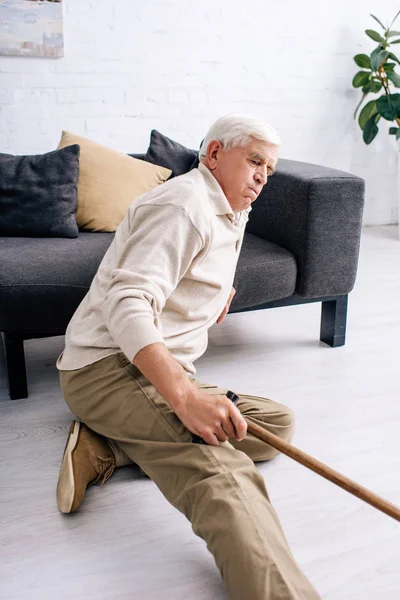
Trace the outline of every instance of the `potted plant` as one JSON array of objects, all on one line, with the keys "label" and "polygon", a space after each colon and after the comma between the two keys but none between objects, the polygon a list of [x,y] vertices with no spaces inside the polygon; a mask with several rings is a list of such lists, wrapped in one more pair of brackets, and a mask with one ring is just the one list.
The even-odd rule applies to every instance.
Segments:
[{"label": "potted plant", "polygon": [[[354,58],[355,63],[363,70],[358,71],[354,77],[352,83],[354,87],[362,89],[362,97],[354,113],[354,118],[358,117],[357,113],[369,93],[377,94],[382,91],[382,95],[366,103],[361,110],[357,121],[363,133],[363,139],[366,144],[370,144],[379,132],[378,123],[382,118],[395,124],[389,128],[389,134],[395,135],[399,152],[400,150],[400,94],[394,90],[400,87],[400,77],[395,70],[400,63],[399,59],[392,51],[391,46],[400,43],[400,31],[391,29],[400,12],[399,10],[389,26],[385,27],[381,21],[374,15],[370,15],[380,26],[384,32],[380,33],[368,28],[365,33],[378,44],[369,56],[365,54],[357,54]],[[400,196],[398,192],[398,237],[400,240]],[[398,154],[398,175],[400,188],[400,158]]]},{"label": "potted plant", "polygon": [[379,19],[373,15],[370,16],[382,27],[383,34],[368,28],[365,33],[378,44],[369,56],[365,54],[358,54],[354,56],[354,61],[362,70],[358,71],[354,77],[352,83],[354,87],[362,89],[362,97],[354,113],[355,119],[358,111],[368,94],[383,92],[381,96],[365,104],[358,117],[358,122],[363,133],[364,142],[369,145],[378,133],[378,123],[381,118],[395,123],[395,126],[389,128],[389,133],[396,136],[396,140],[400,140],[400,93],[393,93],[395,88],[400,88],[400,77],[395,71],[400,62],[396,55],[391,51],[391,46],[400,43],[400,31],[392,30],[392,26],[399,15],[399,11],[389,26],[385,27]]}]

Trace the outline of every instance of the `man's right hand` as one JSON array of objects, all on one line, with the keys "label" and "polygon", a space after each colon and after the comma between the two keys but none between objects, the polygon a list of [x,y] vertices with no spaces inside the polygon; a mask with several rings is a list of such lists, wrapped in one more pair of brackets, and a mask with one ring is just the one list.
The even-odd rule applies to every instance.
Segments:
[{"label": "man's right hand", "polygon": [[245,437],[247,429],[247,423],[238,409],[226,395],[211,395],[198,389],[189,379],[187,374],[171,355],[164,344],[160,342],[156,342],[145,347],[134,357],[133,363],[157,389],[183,423],[192,433],[197,435],[210,445],[218,446],[220,442],[227,441],[229,437],[234,437],[240,441]]},{"label": "man's right hand", "polygon": [[240,441],[245,437],[247,429],[247,423],[237,407],[233,404],[231,400],[224,395],[211,395],[194,387],[189,392],[187,396],[172,408],[178,417],[189,430],[203,439],[206,443],[214,446],[218,446],[220,442],[224,442],[233,437]]}]

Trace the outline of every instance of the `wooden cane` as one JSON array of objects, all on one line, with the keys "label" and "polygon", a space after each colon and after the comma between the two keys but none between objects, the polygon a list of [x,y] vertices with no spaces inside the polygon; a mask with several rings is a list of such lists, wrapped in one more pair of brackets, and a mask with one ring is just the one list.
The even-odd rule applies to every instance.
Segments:
[{"label": "wooden cane", "polygon": [[[297,448],[253,422],[250,418],[244,417],[247,423],[247,432],[303,465],[328,480],[396,520],[400,522],[400,508],[389,502],[362,486]],[[236,405],[239,400],[239,396],[232,391],[228,390],[225,395]],[[193,436],[193,441],[197,443],[205,443],[202,439],[197,436]]]},{"label": "wooden cane", "polygon": [[362,486],[356,483],[338,472],[275,435],[267,431],[255,423],[250,419],[245,417],[247,424],[247,432],[266,443],[335,484],[398,521],[400,521],[400,508],[389,502]]}]

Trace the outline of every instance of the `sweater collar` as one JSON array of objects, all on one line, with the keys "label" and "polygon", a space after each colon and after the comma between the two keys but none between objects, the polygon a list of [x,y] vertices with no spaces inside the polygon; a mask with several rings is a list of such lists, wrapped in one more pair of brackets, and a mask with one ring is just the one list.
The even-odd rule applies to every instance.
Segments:
[{"label": "sweater collar", "polygon": [[199,163],[198,168],[204,179],[208,190],[210,202],[216,215],[227,215],[230,221],[236,225],[239,226],[247,222],[249,214],[251,210],[251,206],[247,209],[234,213],[220,185],[209,169],[204,164]]},{"label": "sweater collar", "polygon": [[216,215],[226,215],[234,217],[234,213],[220,185],[209,169],[204,164],[200,163],[198,169],[203,176],[207,186],[210,201]]}]

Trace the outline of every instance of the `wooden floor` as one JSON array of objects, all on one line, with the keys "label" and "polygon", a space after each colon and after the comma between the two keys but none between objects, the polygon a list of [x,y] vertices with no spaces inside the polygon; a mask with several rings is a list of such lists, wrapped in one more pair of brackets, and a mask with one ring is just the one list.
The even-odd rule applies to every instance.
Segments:
[{"label": "wooden floor", "polygon": [[[60,392],[54,361],[64,345],[61,337],[26,342],[27,363],[30,398],[11,402],[7,395],[3,355],[0,359],[0,535],[1,539],[0,598],[6,600],[115,600],[222,600],[227,598],[216,567],[202,540],[194,536],[186,519],[166,502],[152,481],[140,477],[135,466],[119,469],[104,487],[91,487],[80,513],[68,516],[59,514],[55,500],[55,486],[71,416]],[[297,431],[294,444],[400,506],[400,246],[394,226],[364,230],[358,280],[354,292],[350,295],[347,345],[333,350],[319,342],[319,305],[309,305],[232,315],[211,331],[208,351],[198,363],[197,378],[227,386],[238,393],[244,392],[268,396],[293,408],[297,416]],[[400,524],[283,456],[259,466],[296,558],[325,600],[400,600]]]}]

